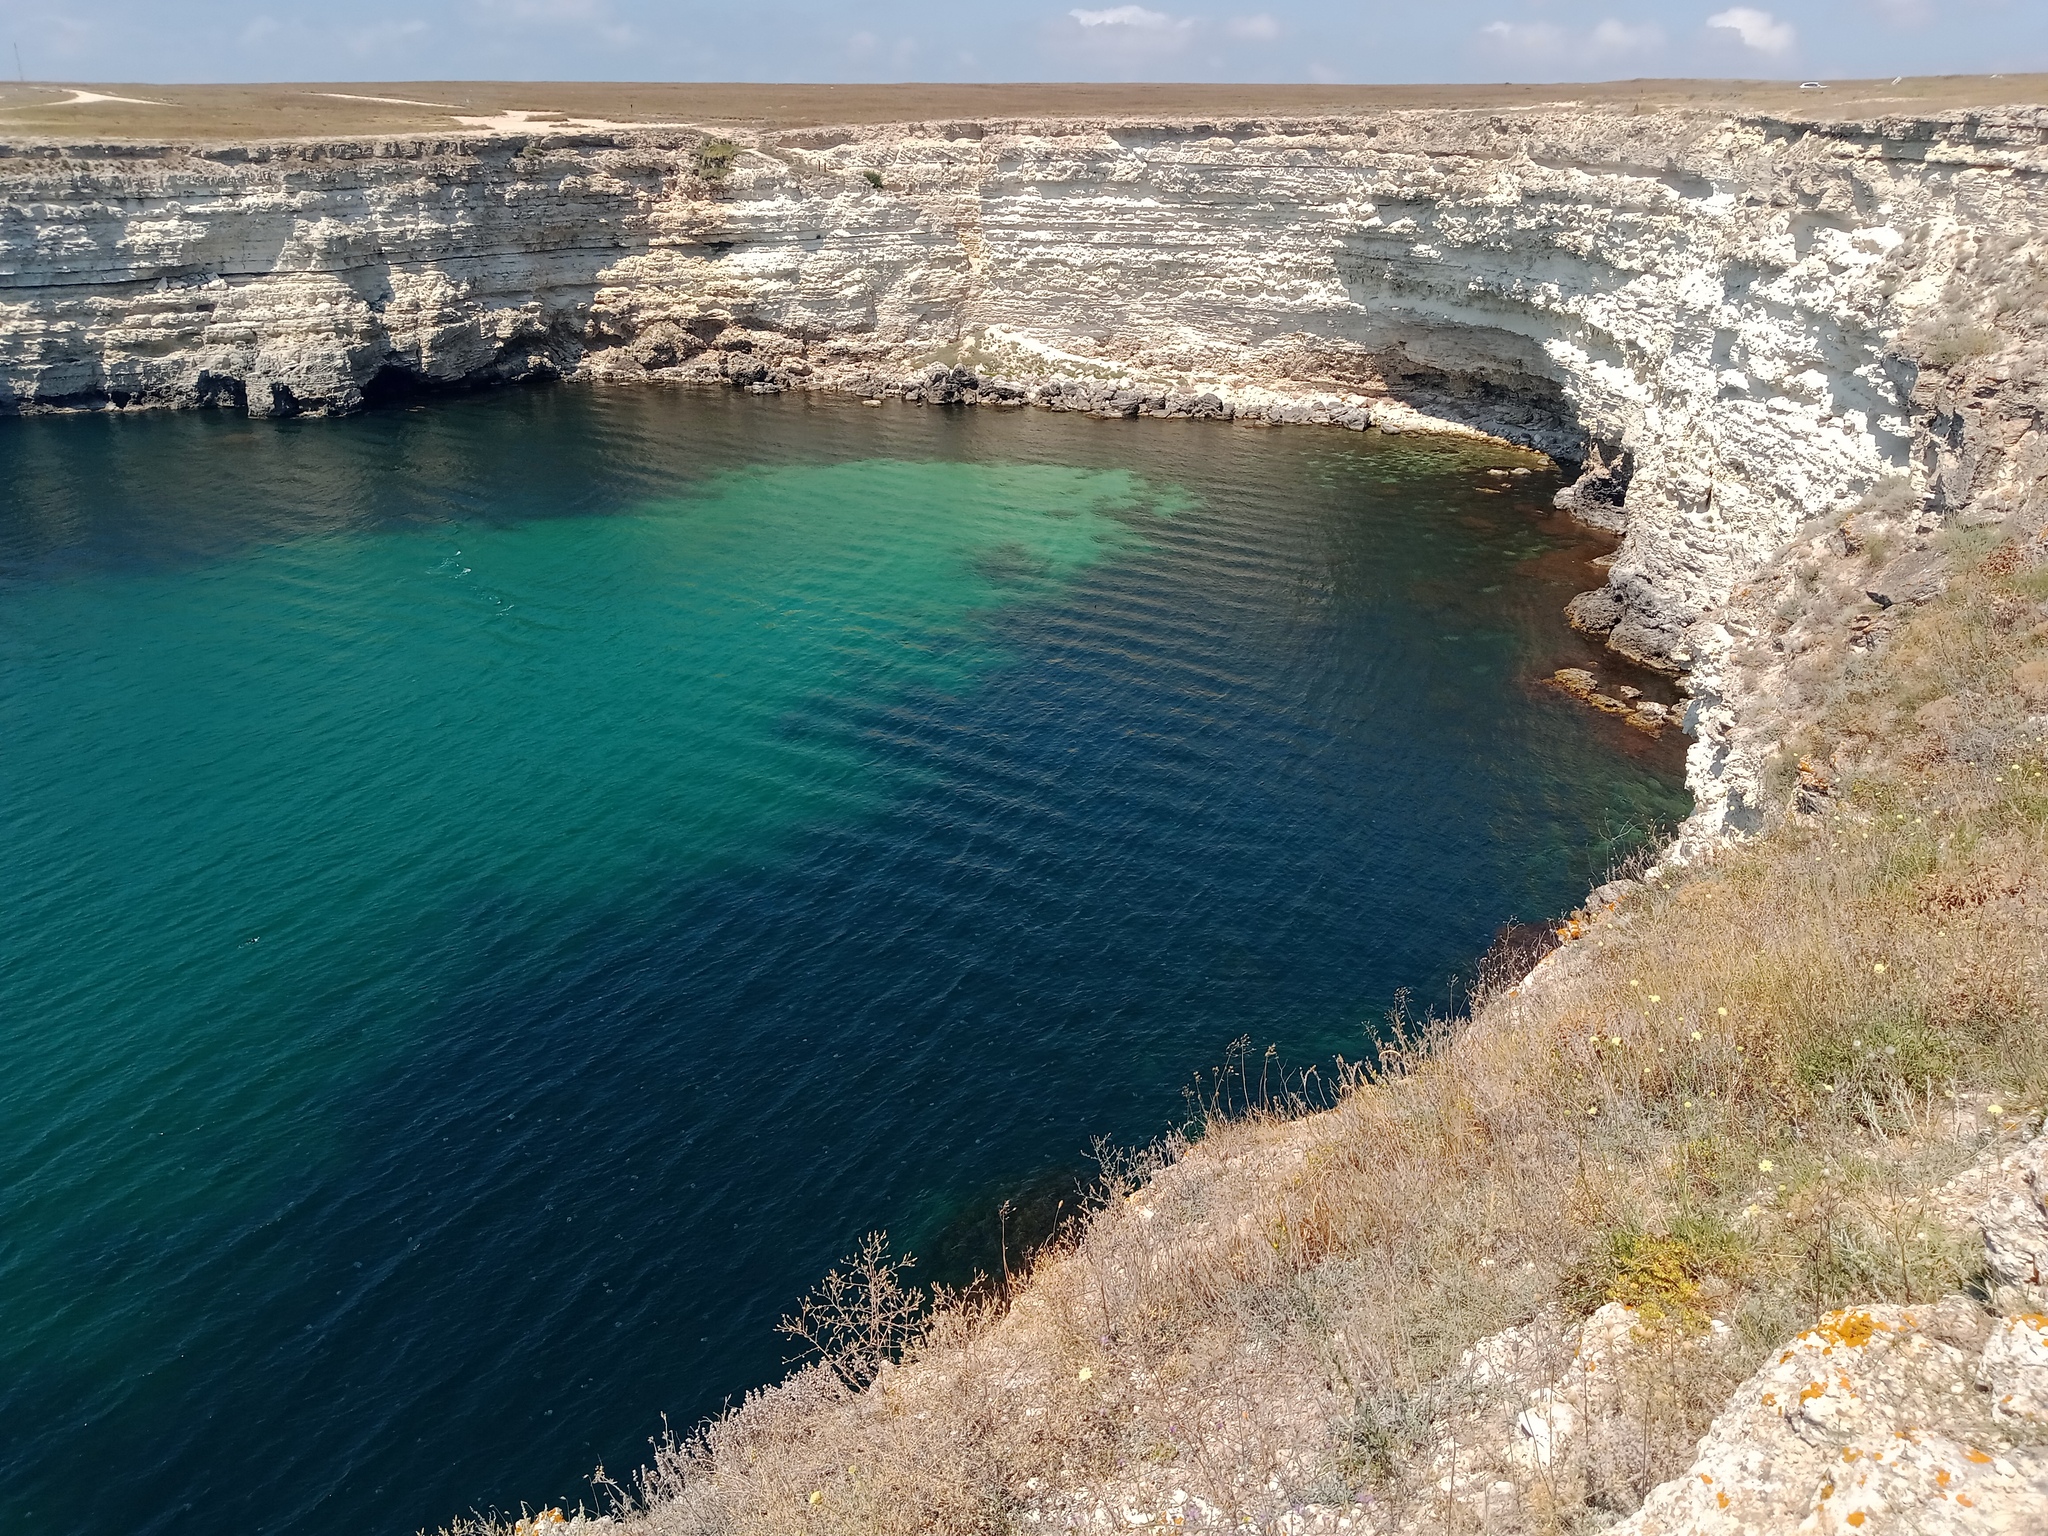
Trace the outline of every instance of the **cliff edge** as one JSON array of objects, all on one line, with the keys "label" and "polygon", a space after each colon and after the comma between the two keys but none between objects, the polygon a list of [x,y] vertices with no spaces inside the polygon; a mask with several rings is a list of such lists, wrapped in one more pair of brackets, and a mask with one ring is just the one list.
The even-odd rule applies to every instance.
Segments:
[{"label": "cliff edge", "polygon": [[1468,1021],[1416,1024],[1318,1113],[1218,1117],[1198,1143],[1108,1171],[1094,1207],[1017,1284],[907,1307],[880,1249],[849,1272],[880,1309],[823,1314],[816,1363],[661,1454],[619,1518],[658,1531],[1173,1529],[1784,1531],[2038,1529],[2044,1501],[2037,1150],[2014,1162],[2048,1099],[2048,755],[2048,450],[2042,443],[2048,109],[2011,106],[1825,122],[1750,109],[1551,102],[1336,115],[1001,118],[792,127],[631,127],[502,112],[460,132],[228,144],[29,141],[0,145],[0,411],[209,406],[266,415],[352,411],[389,393],[550,377],[889,394],[924,401],[1498,435],[1577,465],[1565,504],[1624,535],[1606,586],[1573,602],[1571,620],[1632,660],[1684,676],[1695,813],[1662,866],[1602,890],[1536,972],[1482,996]]},{"label": "cliff edge", "polygon": [[962,121],[745,131],[516,126],[528,113],[437,136],[212,144],[0,143],[0,412],[214,405],[259,415],[348,411],[393,391],[556,376],[890,392],[921,399],[1018,401],[1101,412],[1486,431],[1584,466],[1573,509],[1626,533],[1607,588],[1574,606],[1573,620],[1634,661],[1694,678],[1691,850],[1758,823],[1761,756],[1744,741],[1718,608],[1805,524],[1904,477],[1938,523],[1961,504],[1940,411],[1919,389],[1922,360],[1986,347],[1999,285],[2026,271],[2047,216],[2048,110],[2008,107],[1866,122],[1550,103],[1521,110],[1414,110],[1351,118]]}]

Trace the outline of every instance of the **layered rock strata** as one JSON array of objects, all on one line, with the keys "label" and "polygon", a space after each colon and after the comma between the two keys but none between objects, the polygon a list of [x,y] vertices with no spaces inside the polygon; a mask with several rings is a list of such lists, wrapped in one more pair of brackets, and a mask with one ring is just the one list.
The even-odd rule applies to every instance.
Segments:
[{"label": "layered rock strata", "polygon": [[1633,661],[1692,676],[1692,844],[1755,819],[1765,744],[1743,739],[1724,606],[1746,579],[1802,532],[1892,481],[1908,486],[1919,517],[1951,516],[1978,459],[2011,453],[1931,398],[1914,360],[1984,351],[1978,289],[2030,253],[2048,224],[2048,112],[2027,108],[1858,124],[1553,106],[1524,112],[1437,111],[1315,121],[967,122],[762,134],[733,147],[684,132],[481,133],[428,139],[208,146],[0,145],[0,411],[208,404],[262,414],[349,411],[389,390],[554,376],[720,381],[762,391],[804,387],[1092,411],[1486,431],[1585,467],[1564,499],[1576,514],[1626,534],[1606,587],[1575,604],[1572,619]]}]

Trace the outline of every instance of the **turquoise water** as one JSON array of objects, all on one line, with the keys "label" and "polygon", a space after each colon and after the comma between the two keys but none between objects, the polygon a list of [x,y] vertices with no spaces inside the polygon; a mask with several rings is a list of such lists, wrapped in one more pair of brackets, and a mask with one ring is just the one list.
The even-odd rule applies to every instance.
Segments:
[{"label": "turquoise water", "polygon": [[1584,656],[1557,616],[1599,548],[1542,509],[1553,481],[1487,479],[1513,457],[1482,447],[1316,432],[561,388],[302,424],[191,417],[0,421],[0,855],[10,873],[0,934],[0,1463],[15,1513],[87,1531],[415,1529],[484,1503],[575,1499],[592,1464],[631,1465],[665,1412],[683,1423],[778,1370],[774,1316],[865,1229],[887,1226],[944,1276],[993,1262],[993,1206],[1008,1192],[1065,1188],[1090,1135],[1144,1138],[1173,1121],[1183,1085],[1242,1033],[1305,1061],[1360,1050],[1397,988],[1436,998],[1502,922],[1563,909],[1629,840],[1683,810],[1675,752],[1574,709],[1535,680]]}]

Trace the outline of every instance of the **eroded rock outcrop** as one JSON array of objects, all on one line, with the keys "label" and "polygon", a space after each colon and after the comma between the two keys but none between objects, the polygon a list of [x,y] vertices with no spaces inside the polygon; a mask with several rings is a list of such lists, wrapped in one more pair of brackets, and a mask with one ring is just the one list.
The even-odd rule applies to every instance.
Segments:
[{"label": "eroded rock outcrop", "polygon": [[1835,1312],[1792,1339],[1737,1391],[1700,1446],[1689,1471],[1658,1488],[1617,1530],[1620,1536],[1727,1536],[1784,1532],[2031,1532],[2048,1524],[2048,1318],[2040,1314],[2039,1264],[2048,1256],[2048,1224],[2039,1191],[2048,1136],[1991,1170],[1993,1191],[1978,1213],[1993,1287],[1989,1309],[1960,1294],[1923,1306],[1885,1305]]}]

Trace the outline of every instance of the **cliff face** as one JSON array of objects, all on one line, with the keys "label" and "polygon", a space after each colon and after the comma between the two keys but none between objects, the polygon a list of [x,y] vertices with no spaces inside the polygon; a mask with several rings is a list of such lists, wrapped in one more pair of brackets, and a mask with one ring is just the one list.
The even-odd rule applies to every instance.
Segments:
[{"label": "cliff face", "polygon": [[1121,414],[1219,414],[1387,427],[1458,423],[1589,464],[1578,509],[1627,530],[1608,588],[1574,613],[1625,656],[1692,676],[1696,834],[1751,820],[1761,759],[1730,736],[1738,704],[1720,664],[1733,644],[1715,616],[1741,582],[1806,524],[1907,471],[1936,501],[1969,451],[1940,402],[1914,399],[1918,371],[1897,340],[1908,329],[1968,348],[1973,298],[1953,281],[1995,238],[2020,254],[2048,227],[2048,111],[2015,109],[1921,121],[1815,125],[1753,117],[1554,108],[1520,113],[1420,112],[1298,122],[974,122],[766,134],[727,156],[692,133],[547,133],[221,147],[0,146],[0,410],[214,404],[261,414],[351,410],[393,385],[503,381],[538,374],[726,380],[755,388],[840,387],[938,398],[1006,398]]}]

